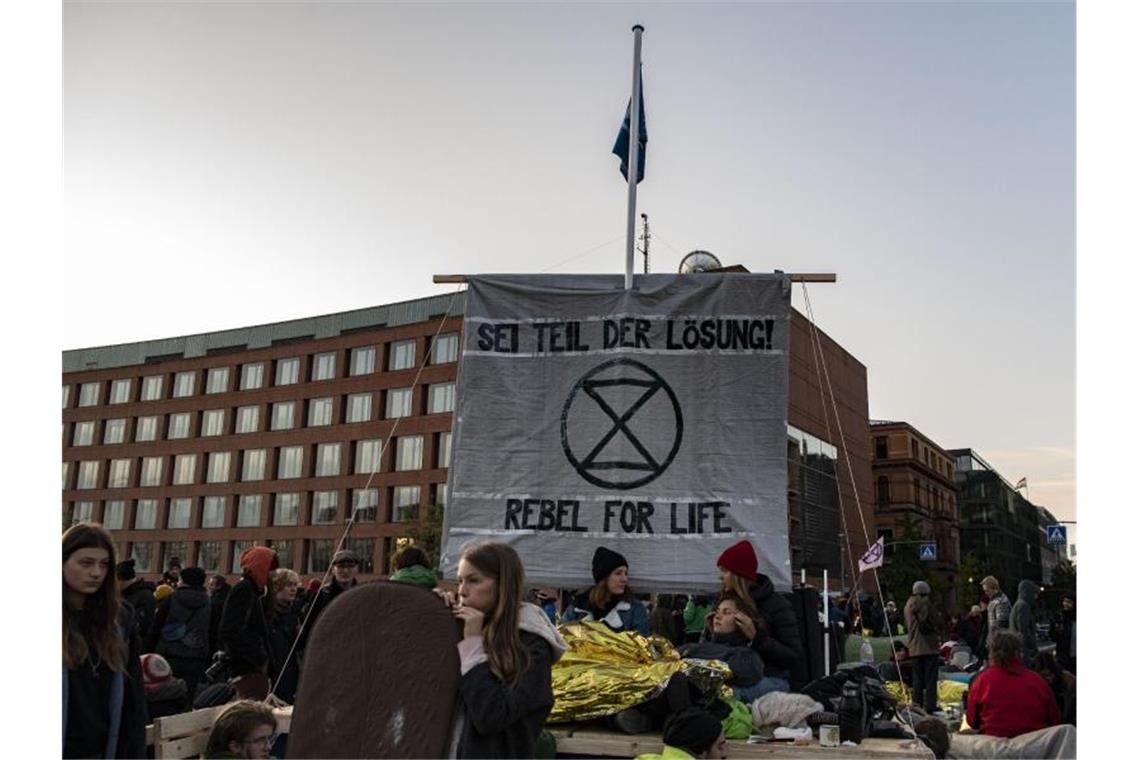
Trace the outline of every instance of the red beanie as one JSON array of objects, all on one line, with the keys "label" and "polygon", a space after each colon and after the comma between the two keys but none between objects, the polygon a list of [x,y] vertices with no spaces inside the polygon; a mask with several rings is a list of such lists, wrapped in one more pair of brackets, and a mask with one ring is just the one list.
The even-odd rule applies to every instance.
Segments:
[{"label": "red beanie", "polygon": [[172,668],[164,657],[155,653],[148,653],[140,657],[144,688],[146,692],[152,691],[173,678]]},{"label": "red beanie", "polygon": [[749,541],[743,540],[726,549],[719,557],[717,561],[718,566],[750,581],[757,581],[758,559],[753,547]]}]

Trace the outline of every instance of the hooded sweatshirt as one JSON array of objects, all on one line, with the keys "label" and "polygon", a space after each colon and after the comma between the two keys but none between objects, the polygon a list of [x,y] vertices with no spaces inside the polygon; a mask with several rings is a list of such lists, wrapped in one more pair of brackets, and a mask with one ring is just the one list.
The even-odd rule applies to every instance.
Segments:
[{"label": "hooded sweatshirt", "polygon": [[1018,587],[1018,600],[1013,606],[1010,616],[1010,629],[1021,636],[1025,655],[1029,662],[1038,654],[1034,611],[1038,592],[1038,587],[1032,580],[1022,580]]},{"label": "hooded sweatshirt", "polygon": [[535,742],[554,703],[550,668],[567,650],[567,645],[541,608],[528,602],[519,606],[520,637],[531,662],[514,685],[505,684],[492,673],[481,635],[465,637],[458,645],[461,663],[461,675],[458,713],[450,757],[533,757]]},{"label": "hooded sweatshirt", "polygon": [[268,547],[254,546],[244,551],[239,559],[243,574],[242,580],[233,586],[225,602],[220,622],[218,635],[223,647],[229,656],[234,676],[257,672],[265,672],[268,659],[268,632],[263,607],[260,601],[266,592],[269,575],[277,563],[276,553]]},{"label": "hooded sweatshirt", "polygon": [[398,570],[390,576],[389,580],[395,582],[406,583],[419,586],[429,590],[433,589],[437,584],[437,579],[435,573],[430,569],[422,565],[412,565]]}]

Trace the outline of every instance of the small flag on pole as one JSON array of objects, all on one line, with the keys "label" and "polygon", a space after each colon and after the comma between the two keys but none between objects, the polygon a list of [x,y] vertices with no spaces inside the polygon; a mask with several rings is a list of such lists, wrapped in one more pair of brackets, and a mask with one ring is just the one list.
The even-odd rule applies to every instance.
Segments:
[{"label": "small flag on pole", "polygon": [[1017,483],[1014,490],[1018,490],[1027,487],[1027,481],[1025,477],[1022,477]]},{"label": "small flag on pole", "polygon": [[[614,144],[612,152],[621,159],[620,170],[623,177],[628,181],[628,164],[630,128],[630,104],[628,104],[625,117]],[[647,132],[643,93],[643,86],[639,90],[639,145],[637,182],[643,181],[646,156]]]},{"label": "small flag on pole", "polygon": [[884,555],[885,551],[884,542],[884,537],[880,536],[879,538],[858,561],[859,571],[863,572],[870,569],[881,567],[884,562]]}]

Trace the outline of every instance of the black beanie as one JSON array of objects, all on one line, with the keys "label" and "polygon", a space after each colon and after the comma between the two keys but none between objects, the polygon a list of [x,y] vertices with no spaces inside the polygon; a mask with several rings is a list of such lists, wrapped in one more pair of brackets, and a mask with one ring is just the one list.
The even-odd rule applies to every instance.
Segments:
[{"label": "black beanie", "polygon": [[625,557],[618,553],[599,546],[594,553],[592,561],[592,573],[595,583],[598,583],[609,576],[613,571],[620,567],[624,566],[628,568],[628,563]]},{"label": "black beanie", "polygon": [[117,564],[116,569],[116,575],[119,580],[125,581],[134,579],[136,577],[135,566],[135,558],[130,558]]},{"label": "black beanie", "polygon": [[666,745],[686,751],[695,756],[702,754],[709,750],[718,739],[722,731],[722,723],[705,711],[694,707],[689,707],[673,715],[666,721],[662,739]]},{"label": "black beanie", "polygon": [[196,587],[201,587],[205,585],[206,574],[203,568],[192,566],[183,568],[180,574],[180,578],[186,585]]}]

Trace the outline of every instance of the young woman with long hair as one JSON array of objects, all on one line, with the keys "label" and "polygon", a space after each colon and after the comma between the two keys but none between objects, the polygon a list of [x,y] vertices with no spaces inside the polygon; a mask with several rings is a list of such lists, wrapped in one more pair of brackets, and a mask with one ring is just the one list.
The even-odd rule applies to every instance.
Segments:
[{"label": "young woman with long hair", "polygon": [[121,606],[115,573],[116,561],[113,540],[105,529],[93,523],[78,523],[63,533],[63,613],[62,617],[63,681],[63,758],[136,758],[145,756],[145,726],[147,718],[142,683],[139,640],[130,607]]},{"label": "young woman with long hair", "polygon": [[649,636],[649,620],[645,605],[635,598],[628,582],[628,562],[623,555],[603,547],[597,547],[592,560],[592,574],[595,584],[588,592],[576,596],[563,615],[563,622],[581,620],[602,622],[615,631],[633,631],[645,636]]},{"label": "young woman with long hair", "polygon": [[524,571],[517,553],[507,544],[486,541],[466,548],[458,564],[458,593],[439,592],[463,627],[463,640],[458,644],[461,664],[460,710],[452,736],[450,757],[533,758],[535,743],[554,701],[551,683],[551,666],[566,650],[566,644],[540,608],[524,601]]}]

